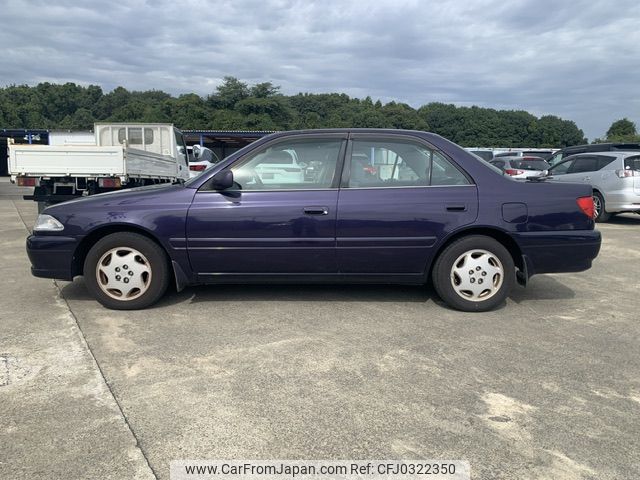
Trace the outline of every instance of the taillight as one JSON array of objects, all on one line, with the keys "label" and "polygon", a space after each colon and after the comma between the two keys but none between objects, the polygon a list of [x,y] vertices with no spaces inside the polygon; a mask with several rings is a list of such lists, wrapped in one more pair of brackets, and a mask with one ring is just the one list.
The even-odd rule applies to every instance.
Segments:
[{"label": "taillight", "polygon": [[640,176],[640,172],[629,169],[621,169],[615,171],[618,177],[622,178],[629,177]]},{"label": "taillight", "polygon": [[525,172],[524,170],[516,169],[505,169],[505,173],[508,175],[517,175],[524,174]]},{"label": "taillight", "polygon": [[34,177],[26,177],[18,176],[16,179],[18,187],[19,186],[32,186],[34,187],[38,185],[38,180]]},{"label": "taillight", "polygon": [[120,178],[99,178],[98,183],[100,188],[119,188],[121,187],[121,183]]},{"label": "taillight", "polygon": [[593,198],[592,196],[587,196],[583,197],[580,197],[576,199],[578,205],[584,214],[590,218],[594,218],[595,212]]},{"label": "taillight", "polygon": [[206,165],[198,164],[200,165],[190,165],[190,170],[195,171],[203,171],[206,169]]}]

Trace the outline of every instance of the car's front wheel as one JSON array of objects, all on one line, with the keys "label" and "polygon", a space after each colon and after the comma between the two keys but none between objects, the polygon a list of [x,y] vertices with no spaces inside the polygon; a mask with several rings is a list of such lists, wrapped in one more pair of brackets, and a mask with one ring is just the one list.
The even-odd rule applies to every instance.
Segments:
[{"label": "car's front wheel", "polygon": [[455,241],[445,248],[435,262],[432,275],[432,280],[437,293],[450,306],[461,311],[486,311],[494,308],[505,301],[515,282],[515,268],[512,256],[504,246],[493,238],[477,235],[472,235]]},{"label": "car's front wheel", "polygon": [[165,253],[161,247],[152,240],[140,234],[128,232],[118,232],[104,237],[93,246],[88,253],[84,263],[84,275],[87,288],[98,301],[107,308],[122,310],[142,309],[156,302],[165,292],[169,282],[169,268]]}]

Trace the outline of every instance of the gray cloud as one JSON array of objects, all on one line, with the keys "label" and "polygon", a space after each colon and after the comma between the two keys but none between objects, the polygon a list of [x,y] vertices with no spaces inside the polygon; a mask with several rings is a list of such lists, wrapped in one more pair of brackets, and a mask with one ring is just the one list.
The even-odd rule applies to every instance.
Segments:
[{"label": "gray cloud", "polygon": [[614,5],[602,0],[568,2],[523,0],[507,2],[492,0],[433,2],[415,0],[363,2],[276,0],[189,0],[181,2],[157,0],[82,2],[65,0],[52,3],[36,0],[0,0],[3,22],[0,37],[4,52],[0,65],[0,85],[71,81],[83,84],[99,84],[107,91],[119,85],[132,89],[160,89],[176,94],[188,92],[210,94],[227,74],[251,83],[270,81],[282,87],[283,93],[312,92],[343,92],[353,96],[405,102],[417,106],[433,101],[498,108],[527,110],[537,115],[554,114],[575,121],[590,138],[603,135],[612,121],[627,116],[640,125],[640,29],[640,3],[621,0]]}]

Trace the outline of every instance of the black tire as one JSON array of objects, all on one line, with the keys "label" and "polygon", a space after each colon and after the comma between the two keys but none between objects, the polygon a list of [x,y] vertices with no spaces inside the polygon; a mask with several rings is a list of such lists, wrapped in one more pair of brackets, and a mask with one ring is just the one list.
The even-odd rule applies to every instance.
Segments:
[{"label": "black tire", "polygon": [[595,191],[593,192],[594,212],[594,220],[597,222],[606,222],[610,220],[612,214],[605,212],[605,202],[603,196],[599,192]]},{"label": "black tire", "polygon": [[[432,273],[432,282],[437,293],[449,306],[455,309],[467,312],[479,312],[491,310],[505,301],[515,283],[515,266],[512,256],[504,246],[493,238],[479,235],[472,235],[456,240],[443,250],[436,260]],[[469,280],[470,287],[482,291],[476,295],[469,290],[464,292],[464,284],[460,281]],[[486,267],[478,266],[465,266],[474,262],[487,263]],[[464,265],[465,278],[461,278],[458,273]],[[485,283],[485,290],[478,285]]]},{"label": "black tire", "polygon": [[[132,310],[145,308],[157,302],[165,292],[168,286],[170,277],[170,269],[167,256],[162,248],[154,241],[140,234],[128,232],[118,232],[106,236],[100,240],[90,249],[85,260],[83,271],[86,285],[91,294],[103,305],[109,309],[122,310]],[[129,277],[125,276],[125,271],[131,279],[138,278],[143,285],[137,292],[135,287],[127,300],[124,294],[125,290],[107,288],[118,279],[119,284],[127,281],[127,285],[122,284],[123,289],[129,288]],[[98,263],[102,261],[103,268],[111,268],[112,257],[115,261],[126,262],[118,276],[111,279],[108,275],[98,271]],[[133,271],[139,269],[149,271],[139,274]],[[120,292],[120,298],[113,298]],[[128,262],[125,258],[136,259]],[[128,263],[133,263],[130,268]]]}]

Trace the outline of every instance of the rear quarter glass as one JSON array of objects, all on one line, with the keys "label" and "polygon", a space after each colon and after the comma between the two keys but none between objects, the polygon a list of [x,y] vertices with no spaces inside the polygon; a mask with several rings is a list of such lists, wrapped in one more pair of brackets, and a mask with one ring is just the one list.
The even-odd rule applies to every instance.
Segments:
[{"label": "rear quarter glass", "polygon": [[628,157],[624,159],[624,168],[628,170],[640,171],[640,156],[634,156],[632,157]]}]

